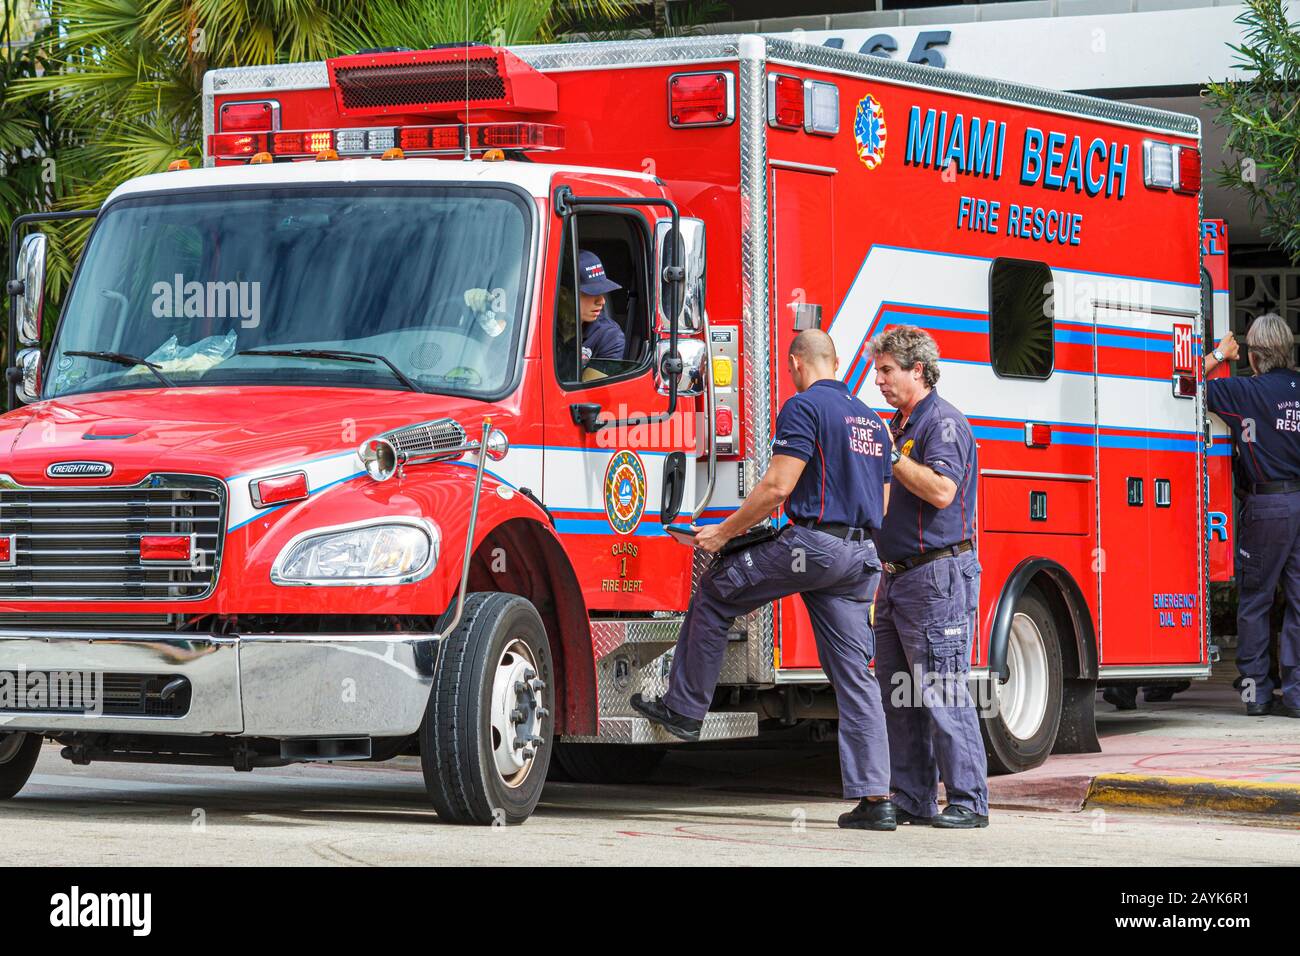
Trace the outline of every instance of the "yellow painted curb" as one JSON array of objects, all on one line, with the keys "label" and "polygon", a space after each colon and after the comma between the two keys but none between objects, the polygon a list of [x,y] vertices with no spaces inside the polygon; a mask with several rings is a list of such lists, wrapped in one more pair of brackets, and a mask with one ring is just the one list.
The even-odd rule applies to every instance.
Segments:
[{"label": "yellow painted curb", "polygon": [[1300,820],[1300,785],[1194,777],[1173,777],[1127,774],[1100,774],[1092,780],[1084,807],[1103,806],[1161,811],[1196,810],[1223,812],[1295,816]]}]

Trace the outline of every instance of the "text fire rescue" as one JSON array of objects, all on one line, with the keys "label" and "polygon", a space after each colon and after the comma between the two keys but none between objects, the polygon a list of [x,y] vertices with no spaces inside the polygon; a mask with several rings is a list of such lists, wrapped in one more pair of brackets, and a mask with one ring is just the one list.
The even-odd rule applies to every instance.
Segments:
[{"label": "text fire rescue", "polygon": [[[1124,198],[1130,147],[1096,138],[1085,146],[1081,136],[1028,127],[1024,134],[1020,180],[1021,184],[1096,196]],[[912,106],[909,115],[904,164],[999,179],[1002,174],[1008,124],[955,114],[928,108],[923,118],[919,106]],[[1017,203],[1008,204],[1003,228],[1006,235],[1023,239],[1080,245],[1083,220],[1082,213]],[[1002,202],[961,196],[956,227],[993,234],[999,233]]]}]

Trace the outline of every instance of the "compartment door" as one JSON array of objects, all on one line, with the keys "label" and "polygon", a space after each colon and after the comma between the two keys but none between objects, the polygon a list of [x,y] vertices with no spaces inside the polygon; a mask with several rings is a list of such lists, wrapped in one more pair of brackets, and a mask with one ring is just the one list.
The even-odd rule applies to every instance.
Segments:
[{"label": "compartment door", "polygon": [[[834,315],[832,260],[834,227],[833,200],[833,178],[830,174],[782,168],[770,169],[771,211],[771,358],[775,409],[795,393],[786,367],[786,353],[796,332],[796,316],[816,325],[819,312],[823,329]],[[790,597],[779,602],[775,612],[777,668],[820,668],[810,621],[800,597]]]}]

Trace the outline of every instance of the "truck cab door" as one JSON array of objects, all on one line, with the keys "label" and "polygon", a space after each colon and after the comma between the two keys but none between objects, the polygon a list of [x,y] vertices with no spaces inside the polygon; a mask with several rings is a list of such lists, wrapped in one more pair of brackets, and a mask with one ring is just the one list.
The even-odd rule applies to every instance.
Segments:
[{"label": "truck cab door", "polygon": [[[661,525],[679,519],[688,523],[696,495],[696,412],[704,408],[700,397],[680,397],[673,415],[656,368],[662,324],[656,230],[658,208],[634,206],[579,207],[563,217],[552,208],[548,233],[547,273],[541,306],[544,428],[543,500],[578,571],[587,607],[590,612],[685,610],[691,593],[692,551],[663,532]],[[606,294],[600,322],[611,318],[624,338],[620,356],[609,355],[607,331],[599,355],[590,347],[592,323],[579,316],[582,254],[595,254],[606,277],[621,287]],[[630,195],[627,181],[610,182],[598,177],[562,177],[555,185],[567,185],[576,197]]]}]

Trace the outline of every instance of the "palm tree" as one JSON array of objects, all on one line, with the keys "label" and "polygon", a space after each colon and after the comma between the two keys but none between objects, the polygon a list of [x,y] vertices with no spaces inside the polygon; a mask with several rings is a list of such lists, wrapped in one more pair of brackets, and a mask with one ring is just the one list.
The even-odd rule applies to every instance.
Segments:
[{"label": "palm tree", "polygon": [[[33,47],[48,69],[26,73],[11,85],[19,104],[43,102],[69,137],[59,162],[58,205],[65,208],[96,208],[119,182],[165,169],[169,162],[183,157],[196,166],[202,153],[202,76],[211,68],[321,59],[362,48],[393,46],[420,48],[468,39],[497,44],[549,41],[574,14],[618,18],[633,9],[632,0],[27,0],[53,24]],[[75,254],[88,228],[84,222],[57,230],[55,246]],[[54,282],[67,277],[70,259],[50,263]]]}]

